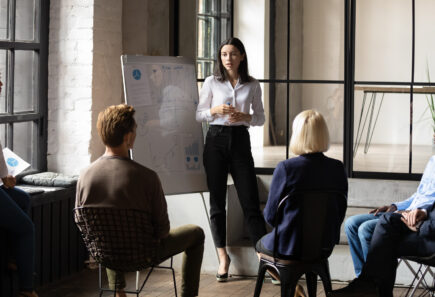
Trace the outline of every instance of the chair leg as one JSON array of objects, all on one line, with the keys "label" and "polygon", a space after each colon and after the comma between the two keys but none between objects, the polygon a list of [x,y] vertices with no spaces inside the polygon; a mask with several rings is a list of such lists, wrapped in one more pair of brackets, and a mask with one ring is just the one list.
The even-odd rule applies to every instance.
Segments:
[{"label": "chair leg", "polygon": [[321,278],[324,289],[326,295],[331,292],[332,292],[332,288],[330,272],[329,268],[329,264],[328,260],[325,260],[325,262],[321,264],[321,266],[320,271],[318,271],[320,278]]},{"label": "chair leg", "polygon": [[99,288],[100,292],[99,297],[101,297],[102,296],[104,291],[102,289],[102,277],[101,264],[99,264]]},{"label": "chair leg", "polygon": [[282,278],[281,279],[281,297],[293,297],[295,293],[295,290],[296,282],[292,283],[287,280],[288,279]]},{"label": "chair leg", "polygon": [[175,271],[172,267],[172,264],[171,266],[172,273],[173,279],[173,283],[174,287],[175,297],[179,296],[177,294],[177,288],[176,284]]},{"label": "chair leg", "polygon": [[[430,266],[426,266],[424,270],[425,271],[422,271],[420,276],[419,279],[417,274],[416,277],[417,278],[418,278],[416,283],[409,296],[410,297],[414,296],[414,294],[417,289],[424,280],[426,274],[428,270],[429,268],[430,270]],[[423,266],[422,264],[421,266]]]},{"label": "chair leg", "polygon": [[310,297],[315,297],[317,292],[317,275],[314,273],[312,272],[308,272],[305,274],[307,283],[308,295]]},{"label": "chair leg", "polygon": [[260,295],[264,279],[267,268],[265,264],[264,266],[260,261],[258,273],[255,290],[254,293],[254,297],[259,297]]},{"label": "chair leg", "polygon": [[113,297],[116,297],[117,288],[117,284],[118,278],[117,280],[118,275],[116,273],[115,275],[115,288]]}]

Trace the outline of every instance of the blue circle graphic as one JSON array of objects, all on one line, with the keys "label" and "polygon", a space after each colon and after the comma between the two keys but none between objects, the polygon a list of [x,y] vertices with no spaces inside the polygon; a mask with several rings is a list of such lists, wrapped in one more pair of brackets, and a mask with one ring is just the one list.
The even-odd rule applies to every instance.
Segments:
[{"label": "blue circle graphic", "polygon": [[187,162],[190,162],[190,157],[188,157],[186,158]]},{"label": "blue circle graphic", "polygon": [[196,162],[198,162],[198,157],[196,155],[194,158],[195,163]]},{"label": "blue circle graphic", "polygon": [[14,158],[11,158],[11,157],[7,159],[7,164],[12,167],[16,167],[18,165],[18,161]]},{"label": "blue circle graphic", "polygon": [[141,76],[141,71],[138,69],[134,69],[132,73],[133,78],[136,80],[140,80]]}]

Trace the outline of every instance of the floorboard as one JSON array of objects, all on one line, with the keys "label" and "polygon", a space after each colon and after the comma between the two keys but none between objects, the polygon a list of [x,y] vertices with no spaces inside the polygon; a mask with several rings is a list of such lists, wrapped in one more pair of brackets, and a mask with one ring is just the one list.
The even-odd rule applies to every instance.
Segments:
[{"label": "floorboard", "polygon": [[[42,287],[37,290],[40,297],[93,297],[98,296],[98,270],[91,270],[87,269],[75,275]],[[218,283],[213,275],[203,274],[201,277],[199,296],[204,297],[238,297],[253,296],[256,279],[236,276],[231,277],[227,283]],[[153,272],[140,297],[167,297],[174,296],[173,289],[172,278],[169,271],[164,270],[157,270]],[[280,297],[280,287],[272,284],[267,279],[263,286],[261,297]],[[405,296],[406,289],[402,288],[395,288],[394,296]],[[134,287],[134,274],[127,274],[127,284]],[[317,296],[325,296],[321,283],[318,284]],[[338,289],[346,284],[340,283],[333,283],[333,289]],[[181,281],[179,273],[177,275],[177,285],[179,291],[180,289]],[[102,296],[114,296],[107,293]],[[305,288],[305,284],[302,280],[302,284]],[[145,273],[140,275],[144,277]]]}]

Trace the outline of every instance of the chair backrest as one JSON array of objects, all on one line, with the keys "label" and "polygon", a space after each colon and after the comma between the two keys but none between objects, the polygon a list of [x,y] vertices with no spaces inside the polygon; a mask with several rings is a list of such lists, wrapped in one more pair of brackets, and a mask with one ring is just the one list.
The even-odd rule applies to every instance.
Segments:
[{"label": "chair backrest", "polygon": [[81,233],[86,246],[92,257],[99,263],[106,267],[120,271],[134,271],[141,270],[152,265],[156,259],[158,241],[153,238],[153,229],[150,216],[143,211],[128,209],[87,207],[74,208],[74,219]]},{"label": "chair backrest", "polygon": [[[301,249],[301,255],[300,260],[305,261],[315,261],[320,259],[329,257],[336,242],[338,242],[338,238],[340,231],[340,226],[343,221],[347,204],[347,198],[345,194],[337,191],[303,191],[293,193],[284,197],[280,202],[278,206],[276,227],[282,218],[284,208],[289,199],[296,199],[297,203],[301,209],[300,227],[302,236]],[[274,256],[277,256],[276,248],[278,245],[279,239],[278,228],[275,228],[275,233]]]}]

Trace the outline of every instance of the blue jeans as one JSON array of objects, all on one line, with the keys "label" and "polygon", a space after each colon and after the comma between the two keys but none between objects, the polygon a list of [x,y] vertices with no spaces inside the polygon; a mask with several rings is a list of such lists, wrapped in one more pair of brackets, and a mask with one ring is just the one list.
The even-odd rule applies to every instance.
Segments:
[{"label": "blue jeans", "polygon": [[2,186],[0,188],[0,228],[4,230],[8,233],[8,239],[10,242],[11,249],[13,250],[17,265],[21,291],[33,291],[34,256],[34,226],[27,213],[30,207],[30,196],[25,192],[16,188],[11,189],[7,189]]},{"label": "blue jeans", "polygon": [[375,216],[372,214],[366,214],[356,215],[348,218],[345,222],[345,232],[347,236],[351,254],[354,265],[355,273],[357,277],[360,275],[363,266],[367,258],[368,251],[370,246],[371,239],[375,228],[379,218],[383,213],[379,213]]}]

